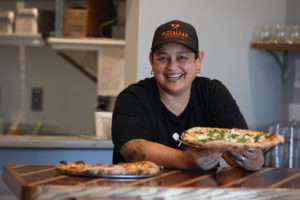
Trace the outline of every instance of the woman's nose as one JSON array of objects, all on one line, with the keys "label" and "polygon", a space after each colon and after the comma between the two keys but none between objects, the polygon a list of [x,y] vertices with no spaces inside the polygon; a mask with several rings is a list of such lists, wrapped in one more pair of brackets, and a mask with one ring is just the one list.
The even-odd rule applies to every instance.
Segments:
[{"label": "woman's nose", "polygon": [[178,66],[178,63],[176,59],[170,59],[167,65],[167,68],[171,68],[169,69],[174,68]]}]

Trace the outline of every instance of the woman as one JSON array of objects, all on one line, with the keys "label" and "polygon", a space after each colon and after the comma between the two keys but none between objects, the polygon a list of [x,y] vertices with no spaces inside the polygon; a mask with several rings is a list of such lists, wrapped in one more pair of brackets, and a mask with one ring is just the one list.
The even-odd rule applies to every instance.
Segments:
[{"label": "woman", "polygon": [[148,160],[168,168],[209,170],[216,166],[224,158],[230,165],[239,166],[248,170],[257,170],[262,167],[264,160],[261,150],[230,151],[208,150],[197,150],[183,145],[179,146],[172,137],[174,133],[180,134],[185,130],[195,126],[229,128],[247,128],[247,125],[235,101],[224,85],[219,81],[196,76],[200,69],[204,55],[204,50],[198,50],[198,37],[195,29],[191,24],[176,20],[165,23],[158,27],[155,32],[149,57],[154,77],[143,80],[131,85],[118,95],[113,113],[112,132],[112,137],[114,145],[114,163],[123,162],[131,162],[143,160]]}]

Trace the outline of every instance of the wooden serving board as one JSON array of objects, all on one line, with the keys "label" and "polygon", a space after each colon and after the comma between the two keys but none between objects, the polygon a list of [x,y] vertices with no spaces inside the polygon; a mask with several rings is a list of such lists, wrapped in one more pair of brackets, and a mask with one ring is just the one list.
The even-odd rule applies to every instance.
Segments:
[{"label": "wooden serving board", "polygon": [[53,165],[4,165],[3,174],[3,180],[14,194],[21,200],[36,199],[55,199],[59,200],[68,199],[134,199],[178,199],[182,200],[201,199],[232,199],[236,200],[253,198],[258,199],[300,199],[300,168],[265,168],[256,172],[248,172],[238,168],[217,168],[208,172],[195,171],[165,170],[159,176],[140,179],[119,179],[97,178],[62,175],[55,170]]}]

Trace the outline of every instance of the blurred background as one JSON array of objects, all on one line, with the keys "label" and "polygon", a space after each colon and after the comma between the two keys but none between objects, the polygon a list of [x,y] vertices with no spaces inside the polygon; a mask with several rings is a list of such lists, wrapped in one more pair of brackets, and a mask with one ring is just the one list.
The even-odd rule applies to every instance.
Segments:
[{"label": "blurred background", "polygon": [[[6,134],[11,126],[19,123],[23,134],[30,134],[39,126],[43,125],[39,132],[46,134],[95,134],[95,111],[101,103],[103,110],[112,110],[115,97],[120,90],[129,84],[150,76],[150,66],[148,56],[154,30],[160,24],[173,19],[179,19],[193,24],[198,31],[200,48],[205,51],[205,57],[200,76],[219,79],[227,86],[236,100],[250,127],[257,130],[267,130],[270,123],[282,121],[286,122],[292,119],[298,120],[300,104],[299,86],[295,74],[299,61],[299,51],[288,51],[287,69],[284,75],[276,60],[267,51],[251,48],[251,43],[259,39],[258,33],[266,26],[282,25],[286,26],[299,24],[299,0],[263,0],[245,1],[231,0],[225,1],[189,0],[183,6],[181,1],[170,1],[120,0],[108,1],[78,0],[74,1],[64,0],[10,0],[0,0],[0,7],[2,28],[0,43],[0,116]],[[284,50],[279,49],[273,52],[281,62],[284,58]],[[95,42],[95,38],[114,40],[110,45],[102,45],[107,41]],[[33,36],[28,41],[24,35]],[[121,43],[116,45],[112,44],[116,40]],[[9,18],[8,10],[14,16]]]},{"label": "blurred background", "polygon": [[[148,58],[154,30],[158,25],[174,19],[185,21],[194,25],[199,36],[199,47],[205,51],[205,55],[200,76],[221,80],[229,89],[240,108],[250,128],[259,131],[269,131],[285,135],[288,141],[299,133],[298,128],[300,117],[300,49],[297,37],[297,27],[300,23],[300,1],[296,0],[185,0],[62,0],[0,0],[0,135],[0,142],[5,140],[5,136],[19,135],[82,136],[96,136],[109,141],[110,134],[110,119],[116,95],[127,85],[150,76],[151,69]],[[3,141],[0,153],[2,163],[26,161],[21,156],[27,156],[29,152],[15,148],[6,148]],[[59,152],[47,151],[42,155],[36,152],[30,154],[39,158],[38,160],[31,157],[29,161],[34,162],[55,164],[59,158]],[[274,162],[279,153],[279,148],[276,153],[269,154],[270,158],[266,164],[270,166],[280,166]],[[112,146],[110,142],[109,151],[100,160],[107,163],[111,162]],[[89,152],[85,158],[97,161],[94,156],[100,152]],[[288,143],[290,147],[298,139]],[[75,156],[74,152],[65,156]],[[274,148],[268,152],[275,152]],[[48,160],[44,161],[47,154]],[[46,143],[41,143],[39,147]]]}]

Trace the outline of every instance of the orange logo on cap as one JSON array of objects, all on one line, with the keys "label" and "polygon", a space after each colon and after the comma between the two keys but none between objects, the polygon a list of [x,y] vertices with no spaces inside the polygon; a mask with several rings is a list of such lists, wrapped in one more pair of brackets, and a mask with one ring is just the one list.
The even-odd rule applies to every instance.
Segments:
[{"label": "orange logo on cap", "polygon": [[165,37],[169,38],[173,37],[174,39],[174,37],[178,38],[182,38],[183,39],[188,38],[188,33],[181,31],[179,30],[178,32],[178,28],[181,26],[178,24],[171,24],[172,29],[170,30],[169,30],[162,32],[162,36]]},{"label": "orange logo on cap", "polygon": [[173,25],[175,24],[171,24],[171,28],[172,26],[174,30],[175,28],[177,31],[177,29],[180,25],[179,24]]}]

